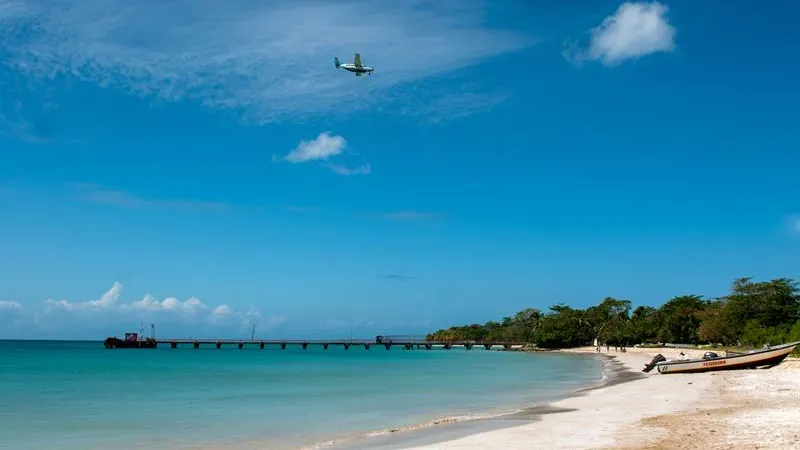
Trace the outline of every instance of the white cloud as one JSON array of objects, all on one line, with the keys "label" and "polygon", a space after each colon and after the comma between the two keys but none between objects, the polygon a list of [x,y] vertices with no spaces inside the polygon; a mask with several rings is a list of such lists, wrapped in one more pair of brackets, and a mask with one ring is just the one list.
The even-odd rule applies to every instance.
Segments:
[{"label": "white cloud", "polygon": [[227,317],[237,317],[251,319],[261,317],[261,314],[258,310],[251,306],[246,312],[235,310],[226,304],[222,304],[213,309],[211,313],[212,317],[224,318]]},{"label": "white cloud", "polygon": [[48,307],[52,307],[57,309],[72,310],[103,309],[112,309],[118,306],[117,301],[123,290],[123,285],[115,281],[111,288],[97,300],[93,300],[82,302],[71,302],[67,300],[58,300],[48,299],[44,302]]},{"label": "white cloud", "polygon": [[270,329],[281,325],[287,322],[287,318],[281,315],[272,315],[264,318],[259,311],[252,307],[245,312],[236,310],[225,304],[215,307],[209,316],[209,322],[214,325],[228,325],[232,323],[238,323],[245,328],[256,324],[257,329]]},{"label": "white cloud", "polygon": [[366,175],[371,173],[371,168],[370,164],[366,163],[356,167],[351,168],[343,165],[333,164],[328,164],[324,165],[332,171],[340,175],[350,176],[353,175]]},{"label": "white cloud", "polygon": [[184,311],[191,312],[195,312],[207,308],[198,298],[192,297],[180,304],[180,309]]},{"label": "white cloud", "polygon": [[[446,95],[436,95],[435,89],[422,87],[415,87],[418,94],[416,103],[409,98],[398,112],[402,115],[422,119],[429,125],[434,125],[449,122],[473,115],[478,112],[489,110],[513,97],[513,93],[507,89],[499,86],[493,86],[490,90],[476,83],[464,83],[453,89]],[[454,78],[453,82],[458,82]]]},{"label": "white cloud", "polygon": [[301,141],[296,148],[287,154],[284,158],[287,162],[298,163],[316,160],[326,160],[333,156],[340,154],[345,148],[347,144],[346,140],[341,136],[337,135],[331,136],[329,132],[322,132],[316,139],[309,141]]},{"label": "white cloud", "polygon": [[85,301],[57,300],[48,299],[39,307],[25,307],[14,301],[0,301],[0,338],[4,336],[15,338],[96,339],[100,336],[118,335],[122,331],[131,331],[150,324],[157,325],[159,336],[176,338],[194,336],[217,337],[250,336],[253,325],[260,332],[277,328],[289,321],[283,315],[275,313],[264,315],[252,306],[240,309],[227,304],[208,305],[195,296],[182,301],[176,297],[157,298],[150,293],[134,301],[123,301],[123,284],[116,282],[105,294],[96,299]]},{"label": "white cloud", "polygon": [[234,314],[233,310],[227,305],[223,304],[216,307],[212,312],[213,315],[218,316],[229,316]]},{"label": "white cloud", "polygon": [[[147,1],[127,2],[124,6],[104,0],[0,0],[0,20],[5,21],[0,33],[0,53],[6,53],[5,64],[36,81],[49,80],[64,74],[104,87],[111,87],[146,97],[169,101],[191,99],[214,109],[236,110],[257,124],[288,119],[294,121],[314,115],[344,114],[378,105],[385,111],[393,99],[401,103],[419,94],[415,89],[401,89],[402,85],[473,65],[487,58],[524,48],[534,43],[534,39],[485,25],[482,1],[474,0],[379,2],[345,0],[337,2],[317,1],[178,0],[167,2]],[[376,68],[374,75],[362,78],[333,67],[334,55],[347,62],[359,51],[364,62]]]},{"label": "white cloud", "polygon": [[95,183],[79,182],[68,182],[64,184],[75,191],[81,200],[89,202],[127,208],[153,208],[175,210],[209,212],[222,212],[230,210],[230,205],[221,202],[201,200],[161,199],[143,197],[124,191],[112,189]]},{"label": "white cloud", "polygon": [[674,50],[676,30],[668,21],[667,17],[668,7],[658,2],[624,2],[613,15],[606,17],[600,25],[591,30],[591,39],[588,49],[566,48],[564,56],[568,59],[578,63],[588,60],[599,61],[608,66],[614,66],[626,60],[639,58],[656,52],[670,52]]},{"label": "white cloud", "polygon": [[16,301],[12,301],[0,300],[0,310],[17,310],[22,309],[22,305]]},{"label": "white cloud", "polygon": [[273,328],[281,325],[287,322],[288,319],[284,316],[274,315],[267,318],[261,325],[262,327],[267,328]]},{"label": "white cloud", "polygon": [[261,316],[257,310],[251,307],[245,312],[235,310],[226,304],[210,307],[205,304],[197,297],[191,297],[186,300],[182,301],[174,297],[168,297],[160,300],[151,294],[146,294],[142,299],[127,303],[117,302],[123,290],[123,285],[116,281],[112,286],[100,299],[80,302],[49,299],[45,301],[46,308],[45,312],[62,311],[111,311],[124,314],[133,313],[146,313],[150,314],[157,313],[177,314],[185,318],[193,318],[206,311],[209,322],[214,322],[219,318],[230,318],[240,320],[245,323],[253,323],[254,319]]},{"label": "white cloud", "polygon": [[[293,163],[303,163],[315,161],[321,162],[323,166],[340,175],[350,176],[353,175],[366,175],[371,173],[371,167],[369,163],[363,161],[360,165],[353,167],[338,163],[328,162],[333,158],[343,155],[347,149],[347,142],[341,135],[332,135],[327,131],[319,134],[315,139],[309,141],[303,140],[298,144],[296,148],[281,158],[272,158],[276,161],[284,160]],[[353,156],[357,156],[357,152],[350,150],[346,152]]]},{"label": "white cloud", "polygon": [[160,301],[150,294],[147,294],[143,299],[133,302],[130,306],[131,309],[137,310],[159,311],[157,310],[194,313],[207,308],[202,301],[195,297],[191,297],[185,301],[181,301],[173,297],[169,297]]}]

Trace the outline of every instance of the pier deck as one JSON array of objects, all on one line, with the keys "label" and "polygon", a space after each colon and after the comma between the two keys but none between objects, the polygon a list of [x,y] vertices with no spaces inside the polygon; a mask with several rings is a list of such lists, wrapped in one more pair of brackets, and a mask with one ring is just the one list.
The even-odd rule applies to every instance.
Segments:
[{"label": "pier deck", "polygon": [[219,349],[225,346],[236,346],[240,349],[246,347],[256,347],[263,349],[270,347],[285,349],[289,346],[298,346],[305,350],[310,346],[320,346],[326,350],[331,346],[340,346],[347,350],[354,346],[368,350],[373,346],[381,346],[388,350],[392,347],[400,347],[406,350],[419,349],[431,350],[435,348],[449,350],[455,347],[462,347],[470,351],[474,346],[480,346],[488,350],[495,348],[505,350],[524,345],[518,342],[488,342],[466,341],[433,341],[411,340],[354,340],[350,339],[330,340],[267,340],[245,339],[241,340],[229,339],[146,339],[139,342],[147,342],[149,345],[122,346],[117,344],[120,340],[109,338],[104,343],[107,348],[155,348],[159,345],[168,345],[173,349],[182,346],[190,346],[198,350],[201,346],[212,346]]}]

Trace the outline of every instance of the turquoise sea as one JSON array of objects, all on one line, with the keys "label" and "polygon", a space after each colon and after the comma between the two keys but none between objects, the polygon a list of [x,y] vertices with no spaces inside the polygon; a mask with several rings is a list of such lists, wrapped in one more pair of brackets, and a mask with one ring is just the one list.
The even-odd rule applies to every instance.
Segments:
[{"label": "turquoise sea", "polygon": [[603,363],[597,357],[582,355],[488,351],[480,349],[413,350],[354,347],[346,351],[333,345],[328,351],[314,345],[305,351],[298,347],[258,349],[212,348],[104,349],[101,342],[49,341],[0,341],[0,449],[108,449],[259,448],[279,450],[373,434],[385,429],[410,427],[446,417],[475,417],[512,411],[569,394],[575,390],[601,381]]}]

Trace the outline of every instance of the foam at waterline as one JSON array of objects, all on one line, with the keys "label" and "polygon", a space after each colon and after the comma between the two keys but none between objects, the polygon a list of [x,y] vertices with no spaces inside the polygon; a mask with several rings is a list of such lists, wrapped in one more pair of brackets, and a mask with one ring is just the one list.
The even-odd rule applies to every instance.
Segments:
[{"label": "foam at waterline", "polygon": [[603,362],[601,372],[601,379],[599,384],[576,391],[578,393],[601,388],[638,379],[645,377],[645,375],[616,358],[616,356],[600,353],[595,356],[601,357]]},{"label": "foam at waterline", "polygon": [[302,447],[298,450],[317,450],[336,445],[340,445],[360,440],[378,437],[398,433],[403,433],[446,425],[465,422],[500,418],[523,412],[526,408],[517,408],[513,410],[505,410],[502,412],[468,415],[451,416],[434,419],[421,423],[383,429],[372,431],[347,438],[339,439],[316,443],[309,446]]},{"label": "foam at waterline", "polygon": [[420,423],[371,431],[349,437],[321,442],[302,447],[297,450],[318,450],[330,447],[348,449],[350,445],[368,442],[370,438],[376,438],[389,435],[395,435],[401,439],[403,435],[411,432],[427,430],[434,430],[442,426],[496,420],[518,420],[522,418],[526,420],[535,420],[531,417],[546,414],[541,411],[551,411],[550,405],[566,398],[583,395],[585,391],[601,388],[609,384],[628,381],[635,379],[637,374],[611,356],[601,355],[590,355],[602,362],[599,380],[584,387],[562,392],[549,398],[523,406],[498,407],[481,413],[462,415],[445,416]]}]

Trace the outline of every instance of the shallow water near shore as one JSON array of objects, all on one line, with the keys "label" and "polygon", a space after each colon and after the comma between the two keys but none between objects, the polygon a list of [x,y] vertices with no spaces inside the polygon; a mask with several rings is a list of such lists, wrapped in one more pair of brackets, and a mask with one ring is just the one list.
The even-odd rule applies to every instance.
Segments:
[{"label": "shallow water near shore", "polygon": [[473,419],[461,420],[436,426],[418,426],[410,428],[407,432],[384,434],[376,437],[365,436],[340,442],[336,445],[326,446],[328,450],[397,450],[420,446],[427,446],[484,432],[519,426],[539,420],[544,416],[574,411],[574,409],[557,407],[550,403],[569,397],[581,396],[590,391],[644,378],[642,374],[632,370],[612,356],[602,354],[596,355],[583,355],[598,358],[602,363],[602,376],[597,382],[569,392],[565,391],[542,399],[534,404],[512,412],[508,409],[491,411],[486,411],[482,417],[478,416]]},{"label": "shallow water near shore", "polygon": [[[602,362],[599,358],[580,355],[464,350],[385,350],[300,348],[274,349],[177,349],[105,350],[100,342],[0,341],[0,422],[4,431],[0,447],[19,450],[53,448],[65,449],[214,448],[266,448],[281,450],[334,440],[342,443],[366,434],[376,444],[386,430],[415,429],[418,425],[449,417],[470,418],[502,414],[547,401],[600,382]],[[442,429],[444,433],[463,429],[463,422]],[[491,426],[491,420],[473,426]]]}]

